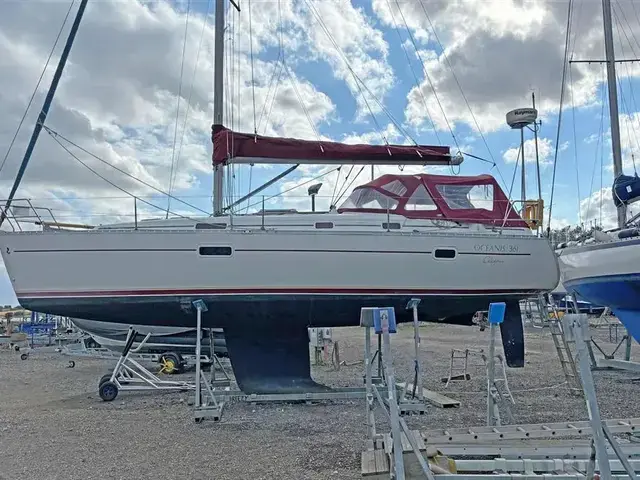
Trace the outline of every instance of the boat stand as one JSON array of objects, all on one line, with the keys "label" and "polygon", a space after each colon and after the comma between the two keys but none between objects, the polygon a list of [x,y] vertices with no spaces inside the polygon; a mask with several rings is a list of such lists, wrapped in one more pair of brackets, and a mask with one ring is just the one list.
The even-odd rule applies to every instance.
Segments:
[{"label": "boat stand", "polygon": [[[231,377],[219,358],[215,352],[213,330],[209,328],[210,349],[210,353],[208,357],[200,355],[203,363],[210,364],[210,377],[209,382],[212,387],[229,387],[231,384]],[[222,375],[221,378],[218,378],[218,372]]]},{"label": "boat stand", "polygon": [[[382,338],[382,334],[377,334],[377,349],[373,353],[373,354],[370,358],[370,362],[372,365],[375,361],[377,364],[377,371],[375,375],[372,373],[371,381],[375,384],[380,385],[384,385],[385,381],[383,365]],[[363,382],[366,382],[364,375],[363,376]]]},{"label": "boat stand", "polygon": [[600,477],[606,479],[611,478],[611,467],[605,441],[609,443],[625,470],[631,479],[637,479],[634,468],[622,451],[608,426],[601,418],[591,369],[590,358],[588,350],[589,328],[589,321],[586,314],[569,314],[563,318],[565,334],[572,336],[576,346],[576,353],[581,381],[592,431],[591,447],[595,454],[591,458],[587,470],[587,477],[592,478],[595,467],[595,463],[597,459]]},{"label": "boat stand", "polygon": [[[490,326],[490,339],[488,356],[482,356],[486,363],[487,371],[487,426],[500,426],[502,423],[499,407],[501,404],[506,412],[509,423],[514,421],[509,404],[516,404],[508,386],[506,371],[504,360],[501,355],[496,355],[495,349],[497,330],[500,324],[503,322],[506,309],[506,303],[492,303],[489,308],[488,319]],[[496,358],[502,366],[502,377],[496,379]],[[503,386],[502,391],[498,385],[500,382]]]},{"label": "boat stand", "polygon": [[418,316],[417,308],[421,300],[414,298],[407,303],[406,310],[412,310],[413,316],[414,342],[414,374],[413,383],[401,383],[396,386],[399,388],[398,401],[399,410],[401,415],[410,414],[425,414],[427,410],[426,400],[425,402],[420,365],[419,349],[420,339]]},{"label": "boat stand", "polygon": [[[592,370],[603,370],[614,369],[636,373],[640,373],[640,363],[631,361],[631,357],[632,337],[625,328],[625,334],[611,353],[607,354],[604,350],[593,338],[587,329],[588,337],[585,337]],[[616,354],[623,344],[625,345],[624,359],[615,359]],[[576,296],[572,295],[570,297],[576,311],[579,312]],[[593,346],[602,354],[602,358],[598,357],[594,354]],[[618,328],[616,324],[616,337]],[[611,326],[609,333],[611,339]]]},{"label": "boat stand", "polygon": [[[202,318],[202,313],[209,310],[203,300],[200,299],[193,302],[197,312],[196,328],[197,332],[196,337],[196,363],[195,386],[194,419],[196,423],[201,423],[204,419],[209,418],[215,421],[220,421],[225,402],[217,400],[214,392],[214,388],[212,384],[215,378],[216,363],[211,365],[212,380],[210,382],[206,376],[202,374],[201,356]],[[228,386],[230,380],[224,369],[222,369],[226,377],[222,382]],[[214,355],[214,362],[217,361],[217,365],[222,368],[219,359]]]},{"label": "boat stand", "polygon": [[100,379],[98,393],[100,397],[105,401],[114,401],[120,391],[168,390],[179,391],[187,391],[194,388],[193,384],[187,382],[177,381],[170,381],[161,379],[146,368],[137,361],[130,357],[132,353],[136,353],[146,342],[151,334],[148,334],[135,350],[131,350],[137,333],[131,326],[127,335],[125,346],[117,361],[116,365],[111,374],[105,375]]},{"label": "boat stand", "polygon": [[[416,480],[420,478],[456,480],[537,479],[543,480],[616,479],[637,479],[640,468],[640,447],[634,443],[619,445],[613,435],[633,434],[640,424],[639,418],[602,421],[600,416],[587,347],[589,325],[587,315],[566,315],[563,320],[566,334],[574,337],[581,383],[590,420],[542,424],[453,428],[419,432],[405,430],[404,420],[391,409],[385,412],[391,423],[392,434],[381,435],[377,433],[368,409],[367,448],[362,454],[361,474],[372,479]],[[367,384],[382,406],[386,406],[374,385]],[[398,443],[394,436],[401,434],[401,455],[398,459]],[[384,346],[388,345],[389,330]],[[494,320],[490,324],[498,325]]]},{"label": "boat stand", "polygon": [[[425,476],[431,480],[435,478],[421,452],[421,445],[400,414],[395,381],[395,375],[390,351],[391,347],[390,335],[396,332],[395,312],[393,308],[370,308],[366,307],[361,309],[360,326],[365,328],[365,358],[367,438],[366,449],[362,457],[363,464],[370,456],[374,463],[378,462],[385,462],[388,467],[389,477],[398,480],[405,480],[405,474],[404,455],[407,445],[415,454],[421,469]],[[381,392],[382,388],[372,382],[372,365],[370,351],[371,327],[382,337],[383,355],[383,371],[387,379],[386,390],[386,399]],[[374,412],[376,405],[375,399],[381,407],[391,426],[391,433],[384,435],[377,433]],[[384,449],[376,448],[384,444]]]}]

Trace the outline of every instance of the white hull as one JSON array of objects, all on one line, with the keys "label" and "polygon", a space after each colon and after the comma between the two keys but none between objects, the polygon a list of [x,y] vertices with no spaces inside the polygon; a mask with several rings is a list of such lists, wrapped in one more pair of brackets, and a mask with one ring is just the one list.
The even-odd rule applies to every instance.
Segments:
[{"label": "white hull", "polygon": [[598,278],[604,276],[613,276],[640,273],[640,243],[634,239],[628,240],[618,240],[601,244],[593,244],[576,247],[567,247],[559,253],[559,261],[562,284],[569,283],[581,280]]},{"label": "white hull", "polygon": [[[468,233],[456,229],[421,233],[386,232],[300,231],[170,230],[165,232],[132,230],[75,232],[56,231],[0,235],[2,255],[18,298],[82,296],[154,295],[191,293],[240,294],[338,293],[387,291],[464,294],[482,291],[528,292],[534,290],[550,291],[558,284],[558,268],[548,242],[530,235],[513,236],[490,233]],[[231,247],[232,255],[200,256],[198,249],[203,246]],[[439,249],[455,249],[455,259],[437,259],[434,253]]]}]

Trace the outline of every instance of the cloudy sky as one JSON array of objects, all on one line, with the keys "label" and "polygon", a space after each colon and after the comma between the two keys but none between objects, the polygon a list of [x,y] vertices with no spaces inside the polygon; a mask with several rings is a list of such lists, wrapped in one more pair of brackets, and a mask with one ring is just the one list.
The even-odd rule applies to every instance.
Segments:
[{"label": "cloudy sky", "polygon": [[[556,141],[568,6],[567,0],[239,0],[241,13],[227,3],[225,39],[225,125],[237,130],[277,136],[357,142],[443,144],[486,160],[467,157],[458,174],[493,173],[509,190],[518,153],[519,134],[505,126],[506,111],[529,105],[535,92],[542,122],[539,145],[543,198],[549,203],[554,155],[558,146],[558,165],[553,215],[555,225],[595,221],[612,225],[610,137],[603,64],[573,64],[568,71],[559,146]],[[51,208],[58,220],[100,223],[129,218],[133,212],[132,193],[150,202],[139,207],[145,215],[161,216],[168,206],[166,197],[158,193],[170,191],[189,205],[172,200],[170,211],[193,214],[212,210],[210,128],[213,112],[213,0],[90,0],[46,124],[66,150],[43,130],[17,196]],[[9,192],[80,0],[0,1],[0,187],[4,199]],[[300,169],[263,192],[276,207],[308,208],[307,183],[323,173],[320,207],[370,178],[370,169],[313,166]],[[631,63],[619,64],[620,114],[626,173],[633,173],[635,157],[640,163],[640,111],[635,98],[640,70]],[[598,0],[582,0],[573,8],[570,55],[577,60],[604,58],[601,5]],[[640,51],[640,5],[616,0],[614,4],[614,41],[618,58],[638,58]],[[234,166],[228,185],[229,196],[239,197],[288,167],[287,166]],[[537,196],[532,133],[527,131],[528,198]],[[0,303],[16,302],[5,274],[0,285]],[[35,97],[12,148],[8,150],[34,91]],[[513,189],[513,197],[520,197],[519,171]],[[376,174],[398,171],[398,167],[376,168]],[[36,86],[53,48],[53,54],[40,84]],[[54,43],[68,12],[69,16],[54,50]]]}]

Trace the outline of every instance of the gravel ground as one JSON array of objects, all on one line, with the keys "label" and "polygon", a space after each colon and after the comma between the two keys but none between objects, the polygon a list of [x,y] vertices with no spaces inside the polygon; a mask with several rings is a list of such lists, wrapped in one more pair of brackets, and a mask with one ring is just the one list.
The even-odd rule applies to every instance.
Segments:
[{"label": "gravel ground", "polygon": [[[34,351],[27,361],[21,361],[17,353],[0,350],[0,444],[1,448],[0,479],[155,479],[360,479],[360,455],[365,437],[364,401],[352,401],[305,405],[252,405],[238,402],[228,405],[220,423],[194,424],[186,393],[123,393],[112,403],[102,402],[97,394],[97,382],[115,361],[78,358],[74,369],[67,368],[68,358],[52,352]],[[471,381],[452,383],[446,392],[440,378],[447,375],[451,348],[487,348],[489,331],[479,332],[477,328],[427,324],[421,327],[422,347],[421,361],[426,387],[445,393],[462,402],[462,407],[453,409],[430,408],[427,415],[407,417],[410,428],[426,429],[480,425],[485,421],[484,374],[478,358],[470,360]],[[527,333],[527,363],[524,369],[508,369],[509,383],[516,401],[513,413],[518,424],[587,419],[584,400],[569,396],[550,335],[533,329]],[[362,379],[363,331],[358,328],[334,329],[334,339],[339,341],[341,358],[348,363],[337,372],[328,366],[312,367],[316,381],[333,386],[360,386]],[[638,388],[630,374],[607,371],[594,373],[602,413],[605,418],[640,417],[634,401]],[[413,341],[411,327],[403,325],[392,339],[396,371],[399,377],[411,381]],[[613,350],[606,327],[595,334],[603,346]],[[634,344],[634,355],[638,357],[638,346]]]}]

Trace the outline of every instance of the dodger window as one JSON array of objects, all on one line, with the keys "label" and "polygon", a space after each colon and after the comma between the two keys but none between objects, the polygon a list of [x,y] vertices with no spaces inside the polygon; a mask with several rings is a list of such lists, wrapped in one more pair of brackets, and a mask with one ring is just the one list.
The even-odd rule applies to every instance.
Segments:
[{"label": "dodger window", "polygon": [[438,191],[450,209],[485,209],[491,211],[493,210],[494,196],[493,185],[441,185],[436,186]]},{"label": "dodger window", "polygon": [[355,189],[347,200],[342,204],[340,208],[354,209],[353,208],[382,210],[393,209],[398,205],[398,201],[395,199],[387,196],[373,188],[364,188]]},{"label": "dodger window", "polygon": [[423,185],[419,185],[408,200],[405,206],[405,210],[410,211],[422,211],[437,210],[437,207],[434,202],[431,196]]}]

